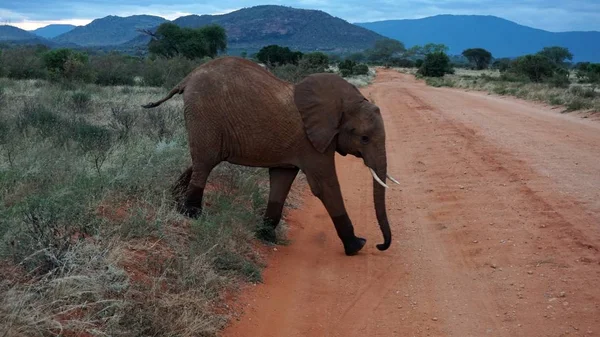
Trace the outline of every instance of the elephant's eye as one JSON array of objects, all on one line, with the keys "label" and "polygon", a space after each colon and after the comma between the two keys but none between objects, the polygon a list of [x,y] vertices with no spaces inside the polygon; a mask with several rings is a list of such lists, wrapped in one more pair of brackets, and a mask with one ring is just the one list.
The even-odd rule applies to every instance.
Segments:
[{"label": "elephant's eye", "polygon": [[370,140],[368,136],[361,136],[360,140],[362,144],[366,145],[367,144],[368,144]]}]

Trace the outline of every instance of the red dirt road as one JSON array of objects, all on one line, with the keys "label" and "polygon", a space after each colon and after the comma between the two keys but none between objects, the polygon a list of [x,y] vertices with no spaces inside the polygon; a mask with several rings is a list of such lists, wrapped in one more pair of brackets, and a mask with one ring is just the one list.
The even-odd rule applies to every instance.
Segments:
[{"label": "red dirt road", "polygon": [[600,336],[600,123],[558,113],[540,105],[473,92],[428,87],[408,75],[382,70],[373,85],[363,90],[366,96],[380,106],[386,123],[389,172],[401,182],[401,186],[391,184],[387,196],[389,217],[394,237],[389,251],[380,252],[373,246],[382,241],[373,210],[371,177],[361,160],[350,156],[338,158],[338,170],[347,207],[358,234],[367,238],[367,244],[358,256],[346,257],[325,210],[319,201],[307,192],[303,206],[288,215],[290,245],[270,252],[262,284],[244,290],[237,303],[243,303],[243,313],[223,333],[228,337],[323,336]]}]

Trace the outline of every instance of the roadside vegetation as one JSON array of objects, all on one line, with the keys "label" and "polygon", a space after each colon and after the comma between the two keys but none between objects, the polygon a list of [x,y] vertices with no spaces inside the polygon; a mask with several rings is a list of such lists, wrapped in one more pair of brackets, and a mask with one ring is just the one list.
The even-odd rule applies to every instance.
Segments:
[{"label": "roadside vegetation", "polygon": [[223,291],[242,282],[260,282],[262,262],[252,243],[265,206],[267,175],[261,170],[222,164],[212,173],[206,199],[206,213],[200,220],[192,221],[178,214],[173,207],[170,189],[181,171],[190,164],[179,99],[151,111],[144,111],[138,106],[165,92],[160,88],[53,83],[43,80],[1,80],[0,131],[0,271],[3,276],[0,282],[0,334],[8,336],[91,335],[122,336],[153,335],[212,335],[225,323],[226,315],[216,314],[223,305]]},{"label": "roadside vegetation", "polygon": [[[581,63],[575,64],[568,63],[574,56],[565,48],[553,46],[544,48],[536,54],[526,55],[513,59],[493,59],[492,55],[484,49],[478,48],[467,49],[462,53],[467,63],[452,64],[449,58],[444,58],[439,52],[435,63],[432,58],[437,53],[431,53],[426,56],[425,60],[418,68],[410,67],[398,67],[400,71],[413,74],[420,78],[424,78],[427,84],[436,87],[452,87],[473,90],[486,91],[493,94],[512,96],[523,99],[541,102],[562,108],[564,113],[579,110],[595,112],[600,111],[600,92],[597,88],[600,84],[600,64]],[[437,65],[432,69],[444,69],[445,64],[449,66],[442,71],[430,71],[433,64]]]}]

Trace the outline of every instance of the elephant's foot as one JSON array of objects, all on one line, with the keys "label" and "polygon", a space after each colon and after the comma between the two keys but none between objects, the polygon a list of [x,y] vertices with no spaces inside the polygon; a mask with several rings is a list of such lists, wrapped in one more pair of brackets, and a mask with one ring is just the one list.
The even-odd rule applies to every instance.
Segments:
[{"label": "elephant's foot", "polygon": [[187,217],[191,218],[192,219],[197,219],[201,216],[202,210],[201,208],[195,207],[185,207],[185,206],[180,209],[180,213]]},{"label": "elephant's foot", "polygon": [[256,233],[256,237],[260,240],[270,243],[275,244],[277,243],[277,239],[276,232],[274,227],[270,225],[262,225],[257,229]]},{"label": "elephant's foot", "polygon": [[353,226],[347,214],[345,214],[340,216],[334,217],[332,219],[334,223],[337,233],[343,244],[346,255],[349,256],[355,255],[362,249],[366,242],[366,239],[355,236]]},{"label": "elephant's foot", "polygon": [[364,246],[366,242],[366,239],[358,237],[353,237],[355,238],[351,240],[347,243],[344,242],[344,244],[345,254],[348,256],[352,256],[357,254]]}]

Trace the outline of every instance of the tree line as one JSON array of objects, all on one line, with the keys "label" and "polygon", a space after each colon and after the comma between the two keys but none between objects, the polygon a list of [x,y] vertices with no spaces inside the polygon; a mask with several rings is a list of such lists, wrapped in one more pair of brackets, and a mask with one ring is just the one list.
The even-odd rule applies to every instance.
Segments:
[{"label": "tree line", "polygon": [[[134,57],[114,52],[96,55],[70,49],[49,49],[43,46],[12,48],[0,53],[0,75],[15,78],[41,78],[53,80],[74,80],[105,85],[171,85],[175,76],[182,76],[199,64],[227,52],[227,35],[223,26],[209,25],[198,28],[183,28],[171,23],[163,23],[154,31],[142,31],[151,38],[148,44],[149,57]],[[430,43],[406,48],[402,42],[392,39],[376,40],[372,48],[342,56],[320,52],[303,53],[284,46],[274,45],[265,46],[249,58],[266,65],[277,75],[294,83],[310,73],[331,71],[329,65],[336,65],[341,76],[363,75],[369,73],[367,64],[389,67],[407,67],[418,68],[417,74],[427,77],[439,77],[454,72],[454,67],[461,66],[481,70],[490,68],[498,70],[507,76],[520,77],[535,82],[547,81],[559,86],[568,83],[570,62],[574,56],[566,48],[554,46],[544,48],[537,53],[512,59],[505,58],[495,59],[490,51],[478,47],[466,49],[459,55],[462,59],[448,55],[449,48],[443,44]],[[600,83],[600,64],[581,63],[574,66],[579,80]],[[241,57],[249,57],[244,51]]]}]

